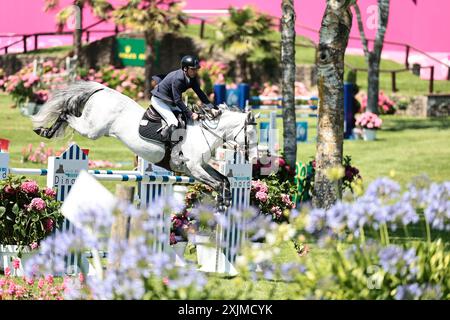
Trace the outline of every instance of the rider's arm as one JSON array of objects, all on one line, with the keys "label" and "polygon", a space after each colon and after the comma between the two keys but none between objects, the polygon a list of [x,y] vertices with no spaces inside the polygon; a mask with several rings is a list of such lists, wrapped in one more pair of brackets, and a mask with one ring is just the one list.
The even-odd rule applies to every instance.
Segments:
[{"label": "rider's arm", "polygon": [[202,103],[206,104],[210,104],[211,103],[204,92],[201,89],[199,83],[197,79],[195,79],[192,83],[192,88],[202,102]]},{"label": "rider's arm", "polygon": [[188,118],[192,118],[192,111],[186,106],[182,100],[182,94],[181,87],[182,89],[182,84],[181,80],[177,80],[172,83],[172,90],[174,101],[174,102],[182,111]]}]

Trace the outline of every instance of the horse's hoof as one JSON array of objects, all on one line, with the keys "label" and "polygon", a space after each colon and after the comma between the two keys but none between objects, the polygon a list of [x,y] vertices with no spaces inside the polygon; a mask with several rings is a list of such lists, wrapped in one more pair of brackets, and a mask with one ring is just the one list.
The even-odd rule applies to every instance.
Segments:
[{"label": "horse's hoof", "polygon": [[48,130],[49,132],[48,128],[39,127],[32,130],[38,135],[42,137],[48,138]]}]

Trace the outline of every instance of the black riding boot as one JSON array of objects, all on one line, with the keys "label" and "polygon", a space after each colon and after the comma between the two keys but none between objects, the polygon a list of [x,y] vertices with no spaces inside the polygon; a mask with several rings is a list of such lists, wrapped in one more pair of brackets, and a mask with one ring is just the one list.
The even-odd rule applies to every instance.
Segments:
[{"label": "black riding boot", "polygon": [[177,126],[175,125],[169,125],[171,126],[167,126],[162,129],[161,132],[160,131],[162,141],[166,142],[170,142],[173,133],[177,128]]}]

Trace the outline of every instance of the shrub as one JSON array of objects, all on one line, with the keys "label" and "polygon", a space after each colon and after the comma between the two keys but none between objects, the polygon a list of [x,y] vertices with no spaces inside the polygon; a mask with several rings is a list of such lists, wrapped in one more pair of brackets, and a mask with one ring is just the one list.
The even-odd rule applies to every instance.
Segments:
[{"label": "shrub", "polygon": [[8,176],[7,179],[0,181],[0,237],[2,244],[24,246],[35,246],[54,230],[62,221],[63,217],[60,211],[60,202],[55,199],[56,195],[55,191],[49,188],[43,189],[39,188],[36,182],[32,180],[25,180],[25,177],[16,177]]}]

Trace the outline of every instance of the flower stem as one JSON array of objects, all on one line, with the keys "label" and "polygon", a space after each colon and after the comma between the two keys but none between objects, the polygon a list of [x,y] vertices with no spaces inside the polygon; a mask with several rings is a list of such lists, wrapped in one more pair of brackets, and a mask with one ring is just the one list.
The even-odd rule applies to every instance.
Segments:
[{"label": "flower stem", "polygon": [[431,242],[431,232],[429,223],[425,220],[426,229],[427,239],[428,244],[432,243]]},{"label": "flower stem", "polygon": [[384,229],[385,235],[386,245],[389,245],[390,241],[389,242],[389,237],[388,228],[386,223],[384,223]]},{"label": "flower stem", "polygon": [[360,230],[361,239],[360,237],[361,243],[361,245],[365,245],[365,236],[364,229],[361,225]]}]

